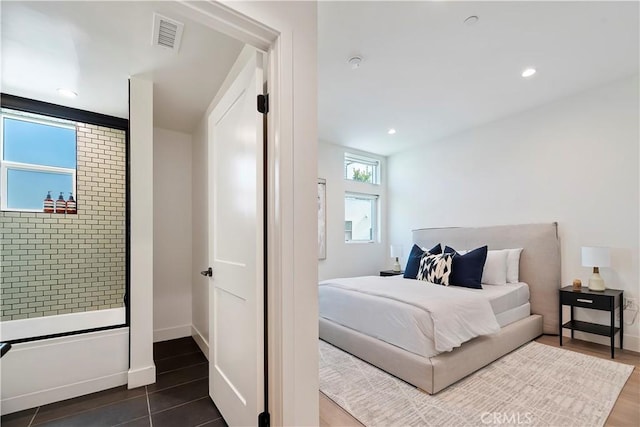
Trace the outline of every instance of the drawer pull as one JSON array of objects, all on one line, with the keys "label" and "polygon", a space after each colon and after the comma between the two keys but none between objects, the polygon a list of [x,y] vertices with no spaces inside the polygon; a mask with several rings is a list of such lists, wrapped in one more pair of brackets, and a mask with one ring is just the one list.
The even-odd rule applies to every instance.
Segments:
[{"label": "drawer pull", "polygon": [[585,299],[577,298],[578,303],[579,302],[588,303],[594,303],[592,302],[594,301]]}]

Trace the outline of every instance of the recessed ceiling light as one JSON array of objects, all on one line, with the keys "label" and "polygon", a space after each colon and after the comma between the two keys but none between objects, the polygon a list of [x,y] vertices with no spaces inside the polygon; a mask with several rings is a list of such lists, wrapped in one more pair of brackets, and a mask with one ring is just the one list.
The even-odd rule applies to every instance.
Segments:
[{"label": "recessed ceiling light", "polygon": [[464,20],[464,24],[468,25],[469,26],[476,24],[479,20],[479,17],[475,15],[471,15]]},{"label": "recessed ceiling light", "polygon": [[65,97],[72,98],[74,98],[78,96],[77,93],[69,89],[63,88],[58,88],[57,91],[59,94]]},{"label": "recessed ceiling light", "polygon": [[534,68],[528,68],[524,70],[521,75],[525,78],[532,77],[535,73],[536,75],[536,69]]},{"label": "recessed ceiling light", "polygon": [[362,61],[362,58],[359,56],[353,56],[348,59],[348,63],[351,67],[353,69],[358,69]]},{"label": "recessed ceiling light", "polygon": [[388,134],[391,135],[396,134],[396,130],[392,128],[388,130]]}]

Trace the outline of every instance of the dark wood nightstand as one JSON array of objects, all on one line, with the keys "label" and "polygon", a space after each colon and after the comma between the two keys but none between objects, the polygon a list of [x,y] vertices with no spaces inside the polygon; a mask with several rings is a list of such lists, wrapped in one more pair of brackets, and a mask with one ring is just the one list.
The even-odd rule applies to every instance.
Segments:
[{"label": "dark wood nightstand", "polygon": [[404,271],[399,271],[387,270],[383,270],[385,271],[380,271],[380,276],[387,277],[385,276],[390,276],[403,275],[404,273]]},{"label": "dark wood nightstand", "polygon": [[[611,358],[614,359],[614,338],[616,333],[620,332],[620,349],[623,349],[623,329],[624,325],[623,314],[623,290],[607,289],[603,291],[592,291],[587,288],[583,288],[577,291],[573,291],[572,285],[559,289],[560,294],[559,303],[559,334],[560,346],[562,346],[562,329],[566,328],[571,330],[571,338],[574,338],[574,331],[580,331],[610,337],[611,343]],[[574,307],[586,308],[610,312],[610,325],[602,325],[594,323],[574,320]],[[562,319],[563,305],[569,305],[571,308],[570,320],[563,324]],[[615,327],[615,313],[616,307],[620,307],[620,327]]]}]

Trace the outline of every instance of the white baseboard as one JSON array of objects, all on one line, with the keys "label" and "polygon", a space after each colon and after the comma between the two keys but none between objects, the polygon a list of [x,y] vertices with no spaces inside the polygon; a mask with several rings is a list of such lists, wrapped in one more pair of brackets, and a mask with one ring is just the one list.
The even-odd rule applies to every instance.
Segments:
[{"label": "white baseboard", "polygon": [[138,387],[155,383],[156,377],[156,369],[154,364],[150,366],[134,370],[128,370],[128,379],[127,383],[128,389],[132,389]]},{"label": "white baseboard", "polygon": [[3,415],[39,406],[92,393],[123,385],[127,383],[127,372],[122,372],[116,374],[71,384],[18,396],[7,398],[2,400],[2,415]]},{"label": "white baseboard", "polygon": [[204,337],[196,327],[192,325],[191,328],[191,335],[207,359],[209,360],[209,346],[207,337]]},{"label": "white baseboard", "polygon": [[637,352],[640,352],[640,337],[636,336],[628,335],[624,335],[623,343],[624,349],[626,349]]},{"label": "white baseboard", "polygon": [[169,340],[191,336],[192,330],[190,324],[166,328],[153,330],[154,338],[153,337],[154,342],[166,341]]}]

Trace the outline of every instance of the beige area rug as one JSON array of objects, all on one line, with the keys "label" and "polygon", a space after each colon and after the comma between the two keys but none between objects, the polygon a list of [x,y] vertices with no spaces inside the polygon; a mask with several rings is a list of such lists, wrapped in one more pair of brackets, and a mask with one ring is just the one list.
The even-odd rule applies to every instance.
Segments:
[{"label": "beige area rug", "polygon": [[632,366],[532,342],[520,348],[435,395],[430,395],[325,342],[320,340],[320,390],[366,426],[485,426],[489,425],[546,426],[603,426],[621,390],[633,370]]}]

